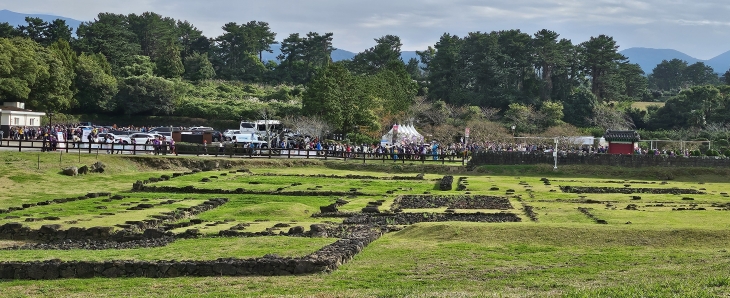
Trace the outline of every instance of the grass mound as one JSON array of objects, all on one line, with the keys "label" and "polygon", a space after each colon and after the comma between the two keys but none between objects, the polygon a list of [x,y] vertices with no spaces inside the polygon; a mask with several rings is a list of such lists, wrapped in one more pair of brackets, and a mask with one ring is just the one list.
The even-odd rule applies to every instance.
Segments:
[{"label": "grass mound", "polygon": [[702,180],[706,181],[725,182],[730,181],[730,169],[724,168],[706,168],[654,167],[630,168],[607,166],[579,165],[558,165],[558,169],[554,170],[552,164],[541,164],[537,165],[489,165],[479,166],[474,169],[474,172],[482,174],[499,175],[539,176],[556,177],[582,177],[605,178],[639,179],[693,181]]},{"label": "grass mound", "polygon": [[69,250],[0,250],[0,260],[31,261],[58,259],[66,261],[142,260],[146,261],[163,260],[214,260],[218,258],[255,258],[270,254],[276,254],[282,256],[298,257],[307,255],[337,240],[329,238],[279,237],[255,237],[253,238],[220,238],[182,239],[163,247],[130,249],[90,250],[73,249]]},{"label": "grass mound", "polygon": [[630,225],[620,226],[608,226],[573,224],[528,225],[520,223],[505,223],[497,225],[487,225],[476,223],[471,223],[449,222],[451,223],[421,223],[410,226],[391,236],[395,239],[404,240],[447,242],[463,242],[488,245],[511,244],[528,244],[567,247],[575,246],[596,248],[633,246],[644,247],[674,247],[699,248],[724,247],[730,236],[730,230],[676,229],[659,230],[653,229],[641,229]]},{"label": "grass mound", "polygon": [[299,203],[271,202],[245,207],[233,213],[234,216],[244,218],[259,217],[264,218],[273,216],[286,217],[300,217],[309,215],[314,211],[312,206]]}]

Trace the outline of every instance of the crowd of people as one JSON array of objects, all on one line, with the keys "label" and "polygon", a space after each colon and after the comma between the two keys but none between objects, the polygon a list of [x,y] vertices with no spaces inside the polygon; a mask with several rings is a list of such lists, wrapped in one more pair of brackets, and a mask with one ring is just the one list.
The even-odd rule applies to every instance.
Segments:
[{"label": "crowd of people", "polygon": [[[175,152],[175,141],[170,138],[163,136],[157,136],[153,139],[149,139],[143,144],[136,144],[136,140],[132,138],[126,143],[120,138],[115,138],[109,132],[147,132],[152,129],[149,127],[136,127],[132,126],[122,127],[87,127],[76,124],[72,125],[57,124],[52,126],[31,127],[17,126],[10,127],[6,136],[4,131],[0,131],[0,139],[19,141],[42,141],[41,151],[56,151],[59,147],[59,142],[70,148],[81,148],[84,142],[91,145],[83,145],[86,148],[96,148],[104,150],[110,154],[119,154],[136,150],[143,151],[149,151],[150,154],[162,154]],[[90,130],[85,136],[84,129]],[[97,144],[93,147],[91,144]]]},{"label": "crowd of people", "polygon": [[287,142],[281,141],[276,143],[274,148],[296,151],[297,153],[310,151],[315,151],[315,155],[325,155],[335,157],[358,158],[371,158],[379,159],[383,158],[392,159],[418,160],[429,159],[435,160],[446,159],[453,160],[458,157],[463,156],[465,152],[473,150],[473,147],[467,145],[462,143],[453,143],[446,145],[435,142],[429,143],[415,143],[389,144],[385,143],[375,144],[351,144],[342,142],[328,141],[322,141],[317,138],[310,139],[306,138],[293,142]]},{"label": "crowd of people", "polygon": [[[608,152],[608,146],[578,145],[559,142],[557,149],[552,142],[481,142],[441,144],[437,142],[425,143],[375,144],[353,144],[329,140],[325,141],[315,138],[304,138],[296,140],[271,140],[270,149],[284,149],[307,152],[303,154],[325,155],[334,157],[419,160],[428,159],[438,160],[443,159],[468,158],[470,153],[483,151],[504,152],[546,153],[557,151],[561,153],[600,154]],[[121,138],[114,139],[108,132],[149,132],[154,128],[145,126],[107,127],[84,127],[77,125],[58,124],[53,126],[31,127],[14,126],[10,128],[7,134],[0,132],[0,139],[27,141],[43,141],[42,151],[56,151],[61,143],[67,144],[70,148],[80,148],[82,143],[100,144],[97,148],[104,150],[111,154],[119,154],[136,150],[157,154],[176,153],[176,143],[171,137],[159,136],[148,140],[143,144],[137,144],[133,138],[124,144]],[[222,153],[232,146],[237,153],[240,148],[250,149],[251,152],[245,150],[241,151],[251,153],[265,146],[260,143],[236,143],[226,144],[219,142],[214,150]],[[691,156],[690,150],[653,150],[637,147],[633,154],[645,154],[679,156]],[[207,154],[209,145],[206,141],[203,145],[203,150]],[[84,128],[90,129],[90,133],[84,134]]]}]

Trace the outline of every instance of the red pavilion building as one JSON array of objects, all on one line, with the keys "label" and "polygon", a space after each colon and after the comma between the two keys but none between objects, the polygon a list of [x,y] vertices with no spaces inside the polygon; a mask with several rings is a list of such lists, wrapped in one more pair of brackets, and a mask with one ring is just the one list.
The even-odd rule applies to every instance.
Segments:
[{"label": "red pavilion building", "polygon": [[610,154],[633,154],[638,143],[640,139],[640,135],[636,131],[630,130],[607,130],[603,137],[609,143],[608,152]]}]

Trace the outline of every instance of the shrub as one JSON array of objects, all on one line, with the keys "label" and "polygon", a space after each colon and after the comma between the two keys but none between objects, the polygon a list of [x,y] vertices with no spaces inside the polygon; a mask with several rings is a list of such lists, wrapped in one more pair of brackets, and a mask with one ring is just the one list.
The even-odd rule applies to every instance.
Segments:
[{"label": "shrub", "polygon": [[726,149],[723,154],[727,157],[730,157],[730,149]]},{"label": "shrub", "polygon": [[720,156],[720,154],[717,150],[711,149],[710,149],[705,152],[705,155],[710,156]]}]

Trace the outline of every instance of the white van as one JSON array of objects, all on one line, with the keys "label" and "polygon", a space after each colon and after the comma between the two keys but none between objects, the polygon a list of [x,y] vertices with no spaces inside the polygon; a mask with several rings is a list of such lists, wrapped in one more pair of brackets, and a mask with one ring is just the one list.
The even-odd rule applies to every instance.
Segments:
[{"label": "white van", "polygon": [[267,142],[259,139],[258,135],[254,133],[243,133],[241,134],[235,134],[231,136],[231,143],[236,143],[240,146],[247,144],[254,144],[254,147],[259,148],[268,148]]},{"label": "white van", "polygon": [[261,120],[251,121],[245,120],[240,123],[240,130],[239,128],[241,134],[250,133],[256,133],[261,135],[274,134],[279,132],[283,130],[283,126],[279,120]]}]

